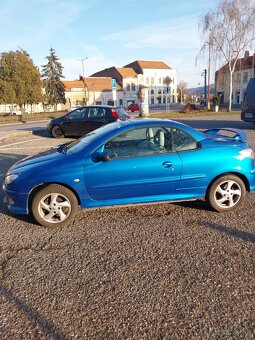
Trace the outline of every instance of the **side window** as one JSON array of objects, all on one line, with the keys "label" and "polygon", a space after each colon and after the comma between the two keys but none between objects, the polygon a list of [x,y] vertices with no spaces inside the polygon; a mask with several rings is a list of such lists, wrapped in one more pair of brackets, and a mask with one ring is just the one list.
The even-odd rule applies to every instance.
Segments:
[{"label": "side window", "polygon": [[125,158],[129,158],[147,156],[155,155],[160,154],[167,153],[172,151],[172,143],[171,128],[165,127],[151,127],[135,129],[119,135],[115,137],[106,143],[104,147],[104,150],[109,152],[110,158],[114,159]]},{"label": "side window", "polygon": [[198,145],[196,141],[189,134],[182,130],[175,128],[173,128],[173,143],[174,151],[182,151],[193,150],[198,148]]},{"label": "side window", "polygon": [[76,109],[76,110],[69,113],[68,116],[70,120],[81,120],[85,118],[86,118],[87,112],[87,108],[78,108],[80,109]]},{"label": "side window", "polygon": [[94,107],[96,108],[89,108],[88,117],[89,118],[102,118],[106,117],[106,109],[104,108],[99,107],[101,108]]}]

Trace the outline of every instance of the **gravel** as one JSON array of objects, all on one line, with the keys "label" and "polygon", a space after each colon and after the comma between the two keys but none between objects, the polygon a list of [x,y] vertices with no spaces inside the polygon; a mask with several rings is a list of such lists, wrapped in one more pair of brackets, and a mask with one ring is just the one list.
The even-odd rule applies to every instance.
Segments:
[{"label": "gravel", "polygon": [[[222,214],[211,211],[203,201],[172,204],[150,204],[141,206],[98,209],[80,212],[73,223],[67,227],[58,229],[45,229],[36,225],[30,217],[16,217],[8,213],[4,205],[0,204],[0,340],[19,339],[208,339],[255,339],[254,300],[255,280],[254,276],[255,210],[255,194],[248,194],[242,207],[235,211]],[[23,150],[15,153],[1,151],[0,175],[22,155],[36,151]],[[247,130],[251,142],[254,135],[253,130]],[[0,201],[4,198],[1,190]]]}]

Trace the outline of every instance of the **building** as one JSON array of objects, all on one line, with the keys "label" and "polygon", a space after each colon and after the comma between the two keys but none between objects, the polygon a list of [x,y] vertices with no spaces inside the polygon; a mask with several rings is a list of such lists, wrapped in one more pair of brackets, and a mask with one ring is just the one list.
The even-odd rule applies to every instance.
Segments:
[{"label": "building", "polygon": [[[255,53],[251,57],[248,51],[246,51],[243,58],[238,59],[235,70],[233,74],[233,95],[232,100],[233,104],[242,104],[244,97],[247,85],[250,78],[254,77],[255,73]],[[215,74],[215,89],[216,93],[220,98],[220,103],[223,104],[228,102],[229,94],[229,76],[228,65],[226,64],[218,70]]]},{"label": "building", "polygon": [[117,80],[117,84],[123,89],[123,106],[126,107],[130,104],[139,102],[139,86],[148,87],[149,97],[149,103],[150,107],[164,105],[177,102],[177,80],[176,71],[161,61],[145,61],[137,60],[121,68],[111,67],[95,73],[91,77],[110,77]]},{"label": "building", "polygon": [[[113,95],[112,88],[112,79],[108,77],[86,77],[84,80],[64,81],[63,82],[65,86],[65,93],[66,103],[65,108],[68,108],[78,104],[85,105],[83,104],[90,105],[94,104],[103,105],[114,105]],[[123,91],[117,83],[116,90],[116,99],[117,105],[122,105],[123,101]]]},{"label": "building", "polygon": [[150,107],[164,105],[177,102],[177,78],[176,71],[162,61],[147,61],[137,60],[123,67],[126,68],[133,68],[137,74],[142,76],[140,82],[141,85],[148,87],[149,95],[149,103]]}]

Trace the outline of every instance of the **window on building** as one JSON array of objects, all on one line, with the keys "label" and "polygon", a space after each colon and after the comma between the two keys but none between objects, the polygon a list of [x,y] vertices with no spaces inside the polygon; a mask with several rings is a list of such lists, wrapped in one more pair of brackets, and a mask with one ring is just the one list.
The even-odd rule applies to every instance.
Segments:
[{"label": "window on building", "polygon": [[154,90],[152,88],[151,93],[151,95],[154,95]]},{"label": "window on building", "polygon": [[160,88],[158,91],[158,94],[161,94],[162,92]]},{"label": "window on building", "polygon": [[134,83],[131,84],[132,91],[136,91],[136,87]]},{"label": "window on building", "polygon": [[126,87],[126,91],[130,91],[130,84],[127,84]]},{"label": "window on building", "polygon": [[163,100],[163,104],[166,104],[166,97],[164,95]]},{"label": "window on building", "polygon": [[154,79],[155,78],[151,77],[151,82],[152,86],[154,83]]},{"label": "window on building", "polygon": [[123,105],[123,99],[119,99],[119,106],[122,107]]},{"label": "window on building", "polygon": [[155,102],[154,101],[154,97],[151,97],[151,103],[153,106]]},{"label": "window on building", "polygon": [[248,81],[248,72],[244,72],[243,75],[243,82],[245,85]]},{"label": "window on building", "polygon": [[158,82],[160,84],[162,84],[162,79],[163,78],[159,77]]},{"label": "window on building", "polygon": [[146,77],[146,83],[148,86],[149,82],[149,77]]}]

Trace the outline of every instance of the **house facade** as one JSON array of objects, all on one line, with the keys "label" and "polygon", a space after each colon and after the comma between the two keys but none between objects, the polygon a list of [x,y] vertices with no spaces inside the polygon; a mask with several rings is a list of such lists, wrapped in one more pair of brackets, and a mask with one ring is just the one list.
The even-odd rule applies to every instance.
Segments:
[{"label": "house facade", "polygon": [[65,86],[65,93],[66,103],[64,109],[71,107],[78,104],[83,105],[91,105],[95,104],[100,105],[114,105],[116,104],[121,106],[123,103],[123,91],[117,83],[116,88],[116,101],[113,97],[112,86],[112,79],[109,77],[86,77],[84,80],[64,81],[63,82]]},{"label": "house facade", "polygon": [[149,101],[150,107],[169,104],[173,103],[177,103],[177,76],[176,71],[162,61],[149,61],[137,60],[123,67],[126,68],[133,68],[138,75],[140,75],[140,85],[148,87]]},{"label": "house facade", "polygon": [[[235,70],[233,74],[233,95],[232,100],[233,104],[242,104],[249,79],[255,76],[255,54],[250,56],[248,51],[246,51],[243,58],[240,58],[237,62]],[[228,65],[226,64],[218,70],[215,74],[215,89],[216,93],[220,98],[220,103],[223,104],[228,102],[229,94],[229,76]]]},{"label": "house facade", "polygon": [[[161,61],[145,61],[137,60],[121,68],[111,67],[95,73],[91,77],[109,77],[116,79],[117,83],[123,91],[123,106],[127,108],[130,103],[139,103],[139,91],[140,87],[148,87],[149,103],[150,107],[165,105],[177,102],[177,80],[176,71]],[[168,82],[165,82],[167,78]]]}]

